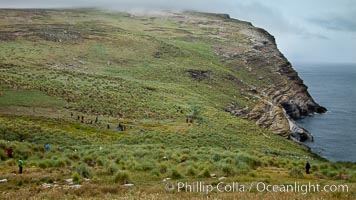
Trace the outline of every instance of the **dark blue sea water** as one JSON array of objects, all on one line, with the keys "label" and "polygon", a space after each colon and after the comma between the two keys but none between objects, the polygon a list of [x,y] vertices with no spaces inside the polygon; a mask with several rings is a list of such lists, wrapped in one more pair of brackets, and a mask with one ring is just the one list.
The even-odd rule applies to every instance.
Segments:
[{"label": "dark blue sea water", "polygon": [[297,121],[297,122],[314,135],[314,142],[305,143],[312,148],[312,151],[331,161],[351,161],[356,162],[356,64],[307,64],[294,64],[294,67],[309,88],[310,93],[316,102],[328,109],[327,114],[317,114]]}]

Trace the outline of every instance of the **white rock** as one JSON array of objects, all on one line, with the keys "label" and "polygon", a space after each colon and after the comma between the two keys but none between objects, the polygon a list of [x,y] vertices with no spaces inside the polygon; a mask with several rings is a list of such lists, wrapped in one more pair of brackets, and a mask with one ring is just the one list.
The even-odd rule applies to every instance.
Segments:
[{"label": "white rock", "polygon": [[69,178],[71,179],[66,179],[64,180],[68,183],[72,183],[73,181],[73,179]]},{"label": "white rock", "polygon": [[166,182],[172,179],[170,178],[165,178],[164,177],[163,182]]},{"label": "white rock", "polygon": [[226,179],[226,177],[221,177],[217,180],[221,181]]},{"label": "white rock", "polygon": [[125,184],[122,186],[129,187],[133,187],[135,185],[131,183],[127,183],[129,184]]},{"label": "white rock", "polygon": [[216,174],[210,174],[211,177],[214,178],[216,177]]},{"label": "white rock", "polygon": [[68,187],[71,189],[77,189],[81,188],[81,185],[77,184],[78,185],[72,185]]},{"label": "white rock", "polygon": [[44,183],[42,185],[43,188],[51,188],[52,186],[52,184]]},{"label": "white rock", "polygon": [[1,179],[0,182],[1,183],[7,182],[9,180],[5,179]]}]

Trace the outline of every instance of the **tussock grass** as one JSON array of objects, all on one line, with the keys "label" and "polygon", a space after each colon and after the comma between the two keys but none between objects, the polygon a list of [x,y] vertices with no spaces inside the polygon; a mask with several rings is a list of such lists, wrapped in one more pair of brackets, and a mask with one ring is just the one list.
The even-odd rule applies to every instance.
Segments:
[{"label": "tussock grass", "polygon": [[[211,174],[216,174],[217,178],[224,176],[227,181],[264,181],[270,183],[283,184],[291,182],[298,178],[300,182],[317,181],[336,183],[348,183],[354,188],[356,167],[354,163],[330,163],[303,149],[298,145],[273,134],[244,119],[234,117],[223,111],[232,101],[241,107],[252,107],[259,101],[245,93],[247,86],[235,80],[242,80],[250,85],[271,84],[279,78],[272,75],[261,81],[255,80],[242,63],[222,63],[214,52],[219,45],[229,46],[215,27],[206,27],[214,24],[216,19],[208,17],[206,22],[201,22],[201,15],[190,14],[190,21],[181,24],[177,19],[168,17],[152,18],[134,16],[122,13],[109,13],[88,9],[76,10],[27,11],[13,10],[0,11],[6,17],[0,19],[1,30],[10,34],[32,33],[30,37],[18,36],[0,41],[0,179],[8,177],[9,182],[1,183],[2,199],[108,199],[184,199],[207,198],[198,194],[178,194],[163,191],[162,181],[166,178],[184,181],[202,180],[216,183],[217,179],[211,178]],[[266,193],[214,194],[208,198],[227,199],[276,199],[277,195]],[[68,178],[72,178],[74,182],[83,185],[79,190],[43,189],[42,183],[65,185]],[[228,38],[242,44],[248,44],[249,39],[238,33],[239,25],[224,20],[231,33]],[[319,198],[354,198],[354,193],[344,194],[323,194]],[[277,196],[283,199],[305,199],[310,197],[287,193]],[[312,167],[310,176],[303,175],[305,160],[310,160]],[[17,161],[21,158],[24,162],[24,171],[22,175],[17,174]],[[196,78],[189,71],[206,71],[207,75]],[[9,158],[4,151],[10,147],[14,150],[13,158]],[[120,122],[126,129],[120,132],[115,129]],[[135,183],[133,188],[122,187],[126,183]],[[51,145],[51,151],[44,150],[46,143]],[[255,70],[256,76],[263,72]],[[186,118],[191,118],[191,122],[186,123]],[[96,115],[100,119],[95,123]],[[29,20],[16,21],[21,18]]]}]

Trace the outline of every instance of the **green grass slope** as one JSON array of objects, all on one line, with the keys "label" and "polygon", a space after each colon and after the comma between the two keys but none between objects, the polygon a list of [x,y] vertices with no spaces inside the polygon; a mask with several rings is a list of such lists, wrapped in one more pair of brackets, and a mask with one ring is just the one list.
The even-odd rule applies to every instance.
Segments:
[{"label": "green grass slope", "polygon": [[[232,41],[241,44],[241,50],[251,43],[244,35],[230,33],[231,41],[220,38],[216,32],[227,27],[209,27],[209,20],[217,21],[224,20],[216,16],[192,13],[176,14],[168,13],[157,16],[145,16],[83,9],[78,10],[0,10],[0,179],[9,179],[4,183],[0,183],[0,192],[3,199],[52,198],[147,198],[153,199],[206,198],[205,194],[173,193],[165,191],[163,179],[169,178],[173,181],[191,181],[202,180],[208,183],[214,183],[218,180],[210,176],[226,177],[226,181],[252,182],[261,181],[278,184],[287,184],[296,181],[306,183],[310,181],[323,184],[348,184],[351,190],[346,193],[313,193],[306,196],[321,195],[325,198],[355,198],[355,165],[351,163],[330,163],[309,152],[301,146],[274,134],[245,119],[233,117],[223,110],[233,101],[242,107],[254,107],[260,100],[243,92],[250,88],[244,83],[268,84],[276,80],[266,74],[264,81],[256,81],[243,66],[237,71],[216,56],[215,46],[228,44]],[[276,198],[267,193],[260,194],[256,191],[242,194],[226,194],[212,193],[212,197],[233,199],[240,198]],[[307,159],[312,163],[312,174],[301,176]],[[17,161],[21,157],[24,161],[24,174],[17,174]],[[280,198],[305,198],[299,193],[285,193]],[[73,189],[65,179],[70,179],[81,185],[81,189]],[[14,151],[14,158],[8,158],[5,151],[10,146]],[[115,130],[119,123],[125,127],[124,131]],[[50,152],[43,149],[46,144],[52,145]],[[134,183],[135,187],[123,187],[124,183]],[[239,26],[238,22],[230,21],[231,26]],[[186,118],[191,118],[193,122],[187,123]]]}]

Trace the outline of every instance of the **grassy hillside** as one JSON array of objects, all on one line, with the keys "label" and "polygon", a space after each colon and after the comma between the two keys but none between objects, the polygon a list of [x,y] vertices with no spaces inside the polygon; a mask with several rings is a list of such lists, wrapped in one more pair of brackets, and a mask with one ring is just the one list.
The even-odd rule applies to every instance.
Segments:
[{"label": "grassy hillside", "polygon": [[[203,180],[208,183],[216,183],[220,177],[225,177],[225,182],[234,181],[245,183],[262,181],[275,184],[288,184],[297,181],[304,183],[312,182],[323,184],[348,184],[350,188],[348,193],[315,193],[304,195],[297,193],[279,194],[281,198],[307,198],[320,195],[324,198],[355,198],[355,163],[330,163],[307,151],[304,147],[278,136],[248,120],[235,117],[226,112],[225,108],[233,102],[242,108],[255,106],[262,100],[245,92],[251,89],[250,84],[261,86],[285,81],[263,70],[252,72],[239,60],[225,62],[217,55],[216,48],[234,43],[234,51],[242,51],[252,43],[245,35],[230,30],[246,25],[236,20],[226,20],[218,16],[194,13],[154,15],[146,16],[83,9],[79,10],[0,10],[0,178],[9,180],[0,184],[0,192],[3,199],[24,198],[116,198],[120,197],[157,199],[204,198],[205,194],[178,193],[165,191],[163,179],[171,178],[170,182]],[[273,194],[253,192],[236,194],[224,194],[214,193],[209,195],[219,198],[276,198]],[[17,174],[17,161],[21,157],[24,161],[24,174]],[[312,174],[304,174],[304,166],[307,159],[312,163]],[[14,158],[8,158],[5,151],[10,146],[14,151]],[[71,178],[74,184],[81,184],[78,190],[65,180]],[[124,132],[116,129],[119,124],[125,127]],[[44,150],[46,143],[51,145],[51,151]],[[134,183],[133,187],[121,186],[127,183]],[[214,27],[217,22],[223,23],[222,27]],[[263,78],[256,80],[258,73],[263,74]]]}]

